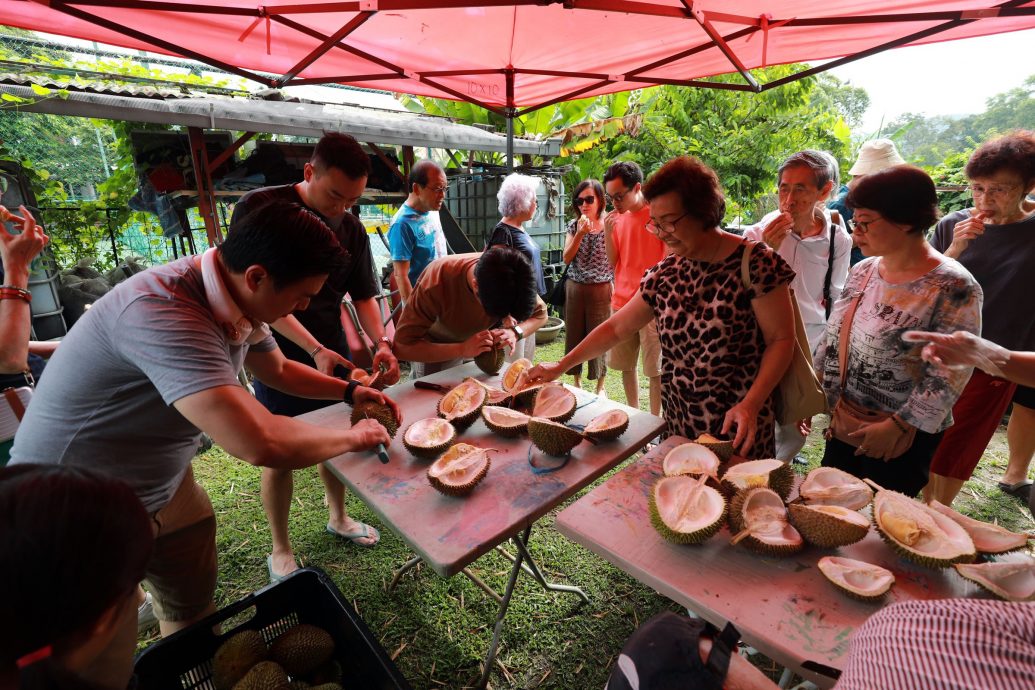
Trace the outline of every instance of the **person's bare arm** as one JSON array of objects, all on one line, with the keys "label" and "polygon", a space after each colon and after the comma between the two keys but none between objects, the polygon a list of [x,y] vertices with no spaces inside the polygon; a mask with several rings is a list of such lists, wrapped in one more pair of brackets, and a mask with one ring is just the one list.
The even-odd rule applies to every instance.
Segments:
[{"label": "person's bare arm", "polygon": [[576,224],[576,232],[573,234],[567,234],[562,256],[564,263],[569,264],[573,261],[576,256],[582,240],[589,231],[589,223],[585,216],[581,216]]},{"label": "person's bare arm", "polygon": [[396,281],[396,286],[399,291],[400,299],[404,302],[408,300],[413,289],[408,274],[410,266],[410,261],[405,261],[393,260],[393,270]]},{"label": "person's bare arm", "polygon": [[[26,208],[20,207],[20,216],[11,213],[0,205],[0,219],[21,223],[21,234],[11,234],[0,222],[0,258],[5,272],[4,285],[27,290],[31,263],[47,243],[48,239]],[[31,310],[29,302],[18,297],[0,299],[0,373],[14,373],[24,371],[27,367],[31,321]]]},{"label": "person's bare arm", "polygon": [[613,269],[617,266],[619,259],[619,252],[613,236],[615,224],[619,216],[619,212],[613,210],[606,215],[604,221],[604,225],[605,249],[608,262]]},{"label": "person's bare arm", "polygon": [[274,322],[270,326],[304,351],[312,356],[317,369],[324,374],[332,375],[337,366],[342,366],[349,370],[354,369],[353,364],[333,350],[325,347],[292,315],[288,315]]},{"label": "person's bare arm", "polygon": [[60,341],[29,341],[28,346],[29,353],[47,359],[49,359],[56,351]]},{"label": "person's bare arm", "polygon": [[382,339],[385,334],[384,326],[380,309],[375,298],[370,298],[363,300],[355,300],[353,304],[361,326],[374,345],[375,351],[373,362],[374,373],[382,369],[384,370],[383,379],[385,384],[392,385],[398,382],[400,377],[398,360],[394,354],[392,345]]}]

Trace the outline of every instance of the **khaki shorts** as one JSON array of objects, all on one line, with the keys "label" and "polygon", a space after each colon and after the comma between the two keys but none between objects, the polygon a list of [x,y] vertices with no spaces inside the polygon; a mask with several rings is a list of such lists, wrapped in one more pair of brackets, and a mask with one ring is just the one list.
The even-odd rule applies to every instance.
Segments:
[{"label": "khaki shorts", "polygon": [[653,320],[636,334],[614,346],[607,354],[607,366],[618,371],[635,371],[637,362],[637,355],[639,352],[643,375],[651,379],[661,375],[661,348],[657,330],[656,321]]},{"label": "khaki shorts", "polygon": [[154,552],[146,570],[145,585],[153,596],[155,615],[160,620],[172,622],[192,619],[204,612],[213,602],[216,582],[217,566],[215,536],[216,526],[213,508],[206,492],[194,479],[192,470],[188,469],[183,481],[167,505],[152,515],[152,525],[155,537]]}]

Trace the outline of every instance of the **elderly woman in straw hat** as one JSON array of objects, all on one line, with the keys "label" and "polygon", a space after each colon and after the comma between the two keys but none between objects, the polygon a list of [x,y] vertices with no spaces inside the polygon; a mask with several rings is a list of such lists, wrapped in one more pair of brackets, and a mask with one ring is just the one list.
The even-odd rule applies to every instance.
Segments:
[{"label": "elderly woman in straw hat", "polygon": [[[850,190],[854,188],[863,177],[876,173],[896,165],[905,163],[892,140],[888,139],[876,139],[865,142],[860,148],[857,159],[847,173],[852,176],[849,182],[838,190],[836,197],[828,204],[828,208],[836,210],[844,221],[850,234],[853,229],[852,222],[854,210],[847,205],[846,199]],[[850,264],[853,266],[863,259],[864,255],[858,247],[854,247],[851,254]]]}]

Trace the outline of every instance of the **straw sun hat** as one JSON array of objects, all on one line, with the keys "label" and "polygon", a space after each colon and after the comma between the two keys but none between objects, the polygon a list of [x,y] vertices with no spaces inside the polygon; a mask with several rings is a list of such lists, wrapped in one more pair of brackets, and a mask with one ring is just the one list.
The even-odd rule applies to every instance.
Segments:
[{"label": "straw sun hat", "polygon": [[872,174],[893,166],[905,163],[904,159],[899,154],[894,143],[888,139],[875,139],[864,143],[859,152],[858,158],[847,174],[855,176]]}]

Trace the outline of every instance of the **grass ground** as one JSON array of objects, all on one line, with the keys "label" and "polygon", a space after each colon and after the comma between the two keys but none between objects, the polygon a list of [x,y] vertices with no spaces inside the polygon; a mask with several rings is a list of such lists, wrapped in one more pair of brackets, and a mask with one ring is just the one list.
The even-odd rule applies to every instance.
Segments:
[{"label": "grass ground", "polygon": [[[406,573],[394,593],[386,590],[394,570],[412,555],[403,541],[382,526],[360,500],[348,497],[349,514],[381,528],[381,543],[370,549],[336,540],[324,531],[327,514],[322,502],[322,486],[314,469],[295,472],[295,495],[290,526],[295,551],[302,565],[317,565],[329,573],[415,688],[462,688],[474,685],[480,674],[479,664],[491,640],[496,604],[465,577],[442,579],[423,566]],[[530,542],[530,550],[553,581],[581,586],[592,600],[582,607],[574,595],[545,593],[530,578],[520,577],[511,605],[490,687],[497,688],[602,688],[617,652],[638,624],[660,611],[680,608],[553,530],[551,514],[539,522]],[[216,605],[224,606],[269,583],[264,557],[270,550],[270,537],[259,495],[259,470],[215,448],[194,461],[195,473],[211,497],[218,520],[219,575]],[[990,445],[973,479],[967,483],[955,507],[978,519],[993,521],[1015,531],[1032,531],[1035,521],[1020,503],[995,488],[1008,457],[1002,428]],[[477,561],[471,569],[499,591],[504,590],[510,562],[494,552]],[[804,451],[811,468],[819,465],[823,442],[815,430]],[[553,361],[563,355],[563,339],[538,349],[537,361]],[[624,401],[620,374],[610,371],[605,389],[611,399]],[[763,656],[752,660],[775,677],[779,669]],[[645,379],[640,392],[641,409],[647,406]],[[143,646],[154,640],[154,636],[140,639]],[[583,379],[583,387],[592,389],[592,383]]]}]

